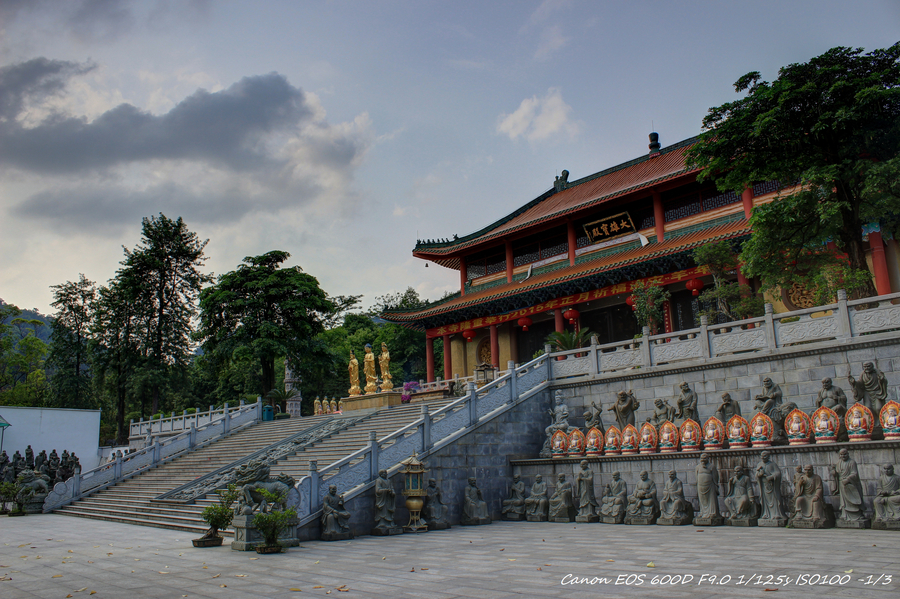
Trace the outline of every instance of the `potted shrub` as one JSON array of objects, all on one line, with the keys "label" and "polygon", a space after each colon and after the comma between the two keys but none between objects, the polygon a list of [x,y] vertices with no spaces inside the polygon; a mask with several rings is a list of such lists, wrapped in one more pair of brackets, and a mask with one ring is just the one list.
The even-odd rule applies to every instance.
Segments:
[{"label": "potted shrub", "polygon": [[205,507],[200,517],[208,523],[210,527],[202,538],[192,540],[193,547],[205,547],[222,546],[223,540],[218,531],[226,529],[231,524],[234,516],[232,505],[237,500],[239,492],[234,484],[229,484],[226,489],[217,491],[220,503]]},{"label": "potted shrub", "polygon": [[8,516],[22,516],[26,515],[24,508],[25,505],[33,493],[33,489],[23,489],[22,485],[17,481],[13,483],[6,483],[12,485],[13,491],[11,496],[14,503],[13,509],[9,511]]},{"label": "potted shrub", "polygon": [[17,491],[16,488],[16,484],[12,482],[2,482],[0,485],[0,515],[4,515],[10,513],[9,504],[14,502]]},{"label": "potted shrub", "polygon": [[263,496],[270,507],[268,512],[260,512],[253,518],[253,524],[265,539],[265,544],[256,546],[255,549],[258,554],[277,553],[281,552],[282,548],[278,541],[279,534],[296,518],[296,511],[292,509],[279,509],[279,506],[284,506],[285,494],[271,492],[264,489],[259,489],[259,493]]}]

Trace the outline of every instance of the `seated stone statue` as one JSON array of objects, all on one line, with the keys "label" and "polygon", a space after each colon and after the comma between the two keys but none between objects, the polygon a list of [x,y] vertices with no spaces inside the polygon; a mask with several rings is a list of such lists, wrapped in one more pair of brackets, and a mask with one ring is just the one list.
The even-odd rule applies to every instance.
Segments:
[{"label": "seated stone statue", "polygon": [[426,492],[422,514],[430,530],[441,530],[451,528],[446,519],[446,510],[442,500],[442,493],[440,487],[438,487],[435,478],[430,478]]},{"label": "seated stone statue", "polygon": [[321,518],[321,524],[322,530],[321,539],[327,541],[341,540],[353,538],[352,532],[349,526],[349,522],[351,514],[345,510],[343,496],[337,496],[337,487],[330,484],[328,493],[323,500],[323,512]]},{"label": "seated stone statue", "polygon": [[502,501],[501,513],[506,515],[507,519],[515,520],[519,520],[524,517],[525,507],[525,484],[520,480],[520,476],[516,474],[513,479],[513,483],[510,488],[510,495],[508,499]]},{"label": "seated stone statue", "polygon": [[718,407],[715,413],[715,417],[720,421],[727,424],[732,417],[736,415],[741,416],[741,410],[738,402],[732,399],[729,393],[723,393],[721,397],[722,402]]},{"label": "seated stone statue", "polygon": [[468,478],[468,485],[465,489],[464,495],[463,512],[460,524],[467,525],[491,524],[491,520],[486,502],[483,499],[481,490],[477,486],[475,477]]},{"label": "seated stone statue", "polygon": [[560,429],[567,434],[570,432],[571,426],[568,421],[569,416],[569,412],[568,408],[564,402],[561,391],[557,390],[555,394],[555,404],[553,408],[548,411],[551,417],[551,424],[545,428],[545,442],[539,456],[543,458],[551,457],[551,441],[554,434]]},{"label": "seated stone statue", "polygon": [[592,428],[597,428],[601,433],[601,435],[605,436],[605,428],[602,419],[602,409],[592,401],[590,407],[583,414],[585,421],[585,432],[589,431]]},{"label": "seated stone statue", "polygon": [[681,393],[676,401],[677,409],[675,417],[681,421],[689,419],[697,421],[697,394],[692,390],[687,382],[682,382],[680,386]]},{"label": "seated stone statue", "polygon": [[662,399],[658,398],[654,400],[654,411],[652,415],[645,420],[657,428],[667,421],[674,422],[675,418],[675,409]]},{"label": "seated stone statue", "polygon": [[558,474],[558,483],[554,494],[550,497],[549,504],[549,517],[551,521],[560,522],[569,522],[574,521],[574,513],[573,490],[571,482],[566,481],[566,476],[563,472]]},{"label": "seated stone statue", "polygon": [[875,518],[872,525],[876,529],[900,529],[900,476],[895,474],[893,464],[884,464],[881,470],[881,476],[877,484],[875,497],[873,501],[875,514]]},{"label": "seated stone statue", "polygon": [[627,503],[627,489],[625,481],[621,480],[619,471],[614,471],[612,475],[612,481],[606,485],[601,502],[600,513],[606,523],[620,523],[624,520],[625,507]]},{"label": "seated stone statue", "polygon": [[549,500],[547,496],[547,484],[542,481],[542,475],[539,474],[535,476],[535,481],[531,490],[531,494],[525,501],[526,514],[529,521],[546,521],[548,517]]},{"label": "seated stone statue", "polygon": [[669,525],[682,525],[691,523],[693,510],[691,505],[685,500],[683,489],[683,483],[678,479],[675,469],[668,472],[669,479],[665,485],[660,505],[660,517],[657,521],[657,524]]},{"label": "seated stone statue", "polygon": [[640,479],[635,488],[633,493],[628,499],[628,504],[626,511],[625,524],[637,523],[644,524],[654,524],[659,512],[659,504],[657,496],[657,490],[655,482],[649,478],[648,471],[644,470],[640,472]]},{"label": "seated stone statue", "polygon": [[743,464],[738,464],[729,480],[728,489],[724,502],[730,513],[730,525],[752,525],[758,517],[757,508],[752,496],[751,480]]},{"label": "seated stone statue", "polygon": [[824,498],[824,486],[821,477],[815,473],[812,465],[807,465],[797,481],[794,497],[794,513],[791,523],[796,528],[824,528],[830,526]]}]

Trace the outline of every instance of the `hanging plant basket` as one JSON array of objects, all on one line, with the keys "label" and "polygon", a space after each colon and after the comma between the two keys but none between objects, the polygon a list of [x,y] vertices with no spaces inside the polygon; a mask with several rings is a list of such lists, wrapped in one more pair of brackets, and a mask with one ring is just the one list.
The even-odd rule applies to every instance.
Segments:
[{"label": "hanging plant basket", "polygon": [[223,543],[223,537],[213,537],[209,538],[205,538],[193,539],[192,543],[194,547],[202,548],[209,547],[220,547]]},{"label": "hanging plant basket", "polygon": [[257,545],[255,548],[256,553],[261,554],[274,554],[282,552],[282,545]]}]

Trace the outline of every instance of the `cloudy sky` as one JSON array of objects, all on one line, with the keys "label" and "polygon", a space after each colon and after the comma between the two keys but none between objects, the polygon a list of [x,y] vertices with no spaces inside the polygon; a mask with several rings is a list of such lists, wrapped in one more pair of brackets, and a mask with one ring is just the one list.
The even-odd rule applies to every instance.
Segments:
[{"label": "cloudy sky", "polygon": [[102,284],[115,274],[124,247],[138,243],[142,217],[161,213],[183,219],[206,240],[209,271],[224,274],[246,256],[284,249],[331,294],[365,294],[364,303],[411,285],[430,300],[459,285],[457,272],[424,264],[410,256],[416,240],[470,233],[546,191],[563,168],[573,180],[644,154],[650,130],[659,131],[664,146],[697,134],[707,108],[735,98],[732,82],[753,69],[771,81],[781,65],[804,61],[834,46],[887,47],[900,39],[900,5],[895,1],[664,2],[575,0],[455,1],[321,1],[212,2],[181,0],[0,0],[0,299],[50,313],[51,287],[82,274]]}]

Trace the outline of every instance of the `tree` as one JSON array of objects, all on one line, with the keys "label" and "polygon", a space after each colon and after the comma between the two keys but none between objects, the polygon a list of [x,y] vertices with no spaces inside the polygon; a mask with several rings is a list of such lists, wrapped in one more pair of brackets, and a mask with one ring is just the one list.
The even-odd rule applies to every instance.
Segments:
[{"label": "tree", "polygon": [[664,309],[664,302],[670,299],[671,293],[662,287],[648,284],[642,281],[638,281],[633,285],[632,292],[634,314],[639,327],[650,327],[651,334],[655,334],[659,323],[663,321]]},{"label": "tree", "polygon": [[239,348],[249,353],[258,363],[262,372],[260,394],[266,396],[275,386],[275,362],[277,357],[287,357],[302,365],[305,350],[316,335],[324,331],[323,321],[334,309],[334,305],[320,287],[316,278],[303,272],[300,267],[278,268],[291,256],[288,252],[276,250],[259,256],[245,258],[238,268],[219,277],[214,285],[203,290],[200,295],[200,324],[196,338],[202,341],[204,352],[215,355],[224,365]]},{"label": "tree", "polygon": [[124,282],[138,288],[128,290],[131,296],[142,295],[143,344],[146,350],[148,368],[147,372],[152,398],[152,411],[156,412],[160,406],[160,390],[166,386],[168,376],[182,374],[191,354],[192,320],[197,313],[196,302],[203,284],[209,282],[211,277],[199,271],[205,260],[204,250],[209,240],[200,241],[196,233],[190,231],[181,218],[173,220],[160,213],[159,217],[143,218],[141,243],[133,250],[125,249],[126,257],[117,275]]},{"label": "tree", "polygon": [[[864,54],[862,49],[834,48],[808,62],[784,66],[773,83],[763,81],[758,71],[742,76],[734,85],[736,92],[747,92],[744,98],[712,108],[702,122],[704,131],[686,158],[689,166],[702,169],[699,180],[714,179],[719,189],[741,192],[755,182],[774,180],[786,185],[800,183],[802,188],[755,208],[750,222],[754,233],[741,252],[745,274],[760,277],[765,288],[789,286],[796,282],[813,287],[824,266],[830,266],[832,279],[844,277],[852,284],[867,270],[863,240],[863,224],[880,221],[887,213],[900,214],[900,200],[896,194],[880,195],[872,191],[872,178],[884,174],[881,163],[895,161],[900,147],[900,43]],[[862,293],[875,294],[871,280],[867,276]],[[828,250],[826,244],[833,239],[839,251]]]},{"label": "tree", "polygon": [[53,372],[51,380],[52,403],[58,407],[81,408],[92,407],[89,361],[90,326],[93,315],[93,306],[97,292],[95,284],[81,274],[79,281],[53,286],[54,301],[51,305],[58,309],[51,327],[51,347],[47,362]]},{"label": "tree", "polygon": [[713,278],[713,287],[702,292],[698,298],[701,305],[712,305],[713,309],[701,310],[700,314],[709,317],[711,323],[718,323],[720,318],[726,321],[732,321],[761,315],[763,311],[763,300],[747,285],[742,285],[728,280],[728,275],[735,272],[740,266],[729,241],[720,241],[699,246],[693,251],[694,259],[697,264],[707,266]]}]

